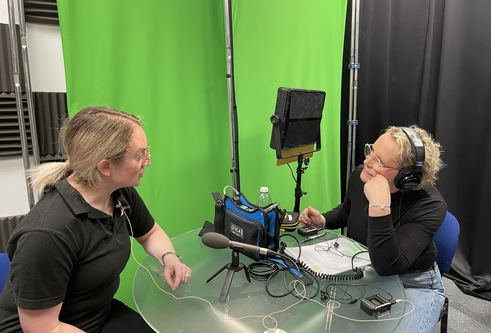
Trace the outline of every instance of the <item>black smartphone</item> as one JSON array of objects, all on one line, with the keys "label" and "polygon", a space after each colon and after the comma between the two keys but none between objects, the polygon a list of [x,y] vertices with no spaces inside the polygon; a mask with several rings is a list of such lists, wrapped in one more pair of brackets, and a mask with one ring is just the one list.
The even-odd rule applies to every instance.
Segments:
[{"label": "black smartphone", "polygon": [[298,234],[302,236],[307,237],[317,234],[319,229],[310,227],[304,227],[302,226],[297,229]]}]

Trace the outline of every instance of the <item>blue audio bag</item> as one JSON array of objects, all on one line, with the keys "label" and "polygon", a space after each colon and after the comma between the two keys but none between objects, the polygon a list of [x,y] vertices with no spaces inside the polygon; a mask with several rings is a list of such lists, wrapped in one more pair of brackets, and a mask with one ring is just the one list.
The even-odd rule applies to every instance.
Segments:
[{"label": "blue audio bag", "polygon": [[[277,251],[279,247],[279,234],[282,221],[285,215],[286,211],[279,208],[279,203],[273,203],[265,207],[260,207],[249,202],[243,194],[231,186],[225,186],[223,196],[216,192],[212,193],[215,203],[214,231],[224,235],[232,241],[244,243],[270,249],[270,250]],[[231,189],[233,192],[232,196],[227,195],[227,189]],[[264,259],[260,254],[254,260]]]}]

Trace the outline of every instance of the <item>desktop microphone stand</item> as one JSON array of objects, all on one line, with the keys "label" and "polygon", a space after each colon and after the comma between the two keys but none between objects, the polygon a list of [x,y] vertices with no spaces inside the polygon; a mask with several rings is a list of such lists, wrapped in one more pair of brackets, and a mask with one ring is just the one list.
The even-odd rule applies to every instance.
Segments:
[{"label": "desktop microphone stand", "polygon": [[205,282],[208,283],[225,269],[229,269],[227,275],[225,279],[219,299],[220,301],[225,302],[227,297],[234,274],[238,271],[244,269],[245,274],[247,279],[249,283],[251,282],[249,274],[248,269],[244,264],[240,263],[239,259],[239,255],[238,251],[234,250],[232,252],[232,261],[224,266]]}]

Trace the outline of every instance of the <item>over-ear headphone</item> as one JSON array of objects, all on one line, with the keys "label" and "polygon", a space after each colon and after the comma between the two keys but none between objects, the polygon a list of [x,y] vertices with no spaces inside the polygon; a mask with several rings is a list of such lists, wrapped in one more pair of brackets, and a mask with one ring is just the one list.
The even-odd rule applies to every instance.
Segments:
[{"label": "over-ear headphone", "polygon": [[412,189],[416,187],[420,184],[422,176],[422,171],[425,159],[425,149],[423,141],[421,137],[417,132],[412,129],[408,127],[399,127],[407,136],[411,144],[413,153],[415,157],[415,165],[403,168],[396,176],[394,180],[395,186],[399,189],[404,190],[408,189]]}]

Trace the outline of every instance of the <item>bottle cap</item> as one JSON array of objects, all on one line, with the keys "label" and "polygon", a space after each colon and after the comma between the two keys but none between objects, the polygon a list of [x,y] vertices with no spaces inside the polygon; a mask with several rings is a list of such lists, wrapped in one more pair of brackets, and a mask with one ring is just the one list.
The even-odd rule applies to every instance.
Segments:
[{"label": "bottle cap", "polygon": [[264,192],[262,193],[268,192],[269,188],[268,190],[268,187],[260,187],[260,192]]}]

